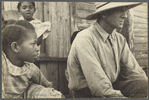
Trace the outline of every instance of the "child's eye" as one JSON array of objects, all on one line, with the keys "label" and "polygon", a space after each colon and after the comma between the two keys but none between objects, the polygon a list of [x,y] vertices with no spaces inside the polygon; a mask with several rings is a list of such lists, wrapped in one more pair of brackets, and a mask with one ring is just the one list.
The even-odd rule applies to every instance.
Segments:
[{"label": "child's eye", "polygon": [[32,7],[34,6],[29,6],[30,9],[34,8]]},{"label": "child's eye", "polygon": [[23,6],[22,9],[26,9],[26,6]]},{"label": "child's eye", "polygon": [[30,45],[34,45],[33,46],[37,43],[33,43]]}]

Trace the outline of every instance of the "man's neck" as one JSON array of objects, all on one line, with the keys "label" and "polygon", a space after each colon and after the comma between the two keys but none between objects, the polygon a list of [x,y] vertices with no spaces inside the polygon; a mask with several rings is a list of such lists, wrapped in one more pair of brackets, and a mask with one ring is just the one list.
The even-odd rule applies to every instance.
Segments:
[{"label": "man's neck", "polygon": [[101,21],[97,21],[100,26],[109,34],[113,34],[112,33],[115,28],[108,24],[103,20],[99,20]]}]

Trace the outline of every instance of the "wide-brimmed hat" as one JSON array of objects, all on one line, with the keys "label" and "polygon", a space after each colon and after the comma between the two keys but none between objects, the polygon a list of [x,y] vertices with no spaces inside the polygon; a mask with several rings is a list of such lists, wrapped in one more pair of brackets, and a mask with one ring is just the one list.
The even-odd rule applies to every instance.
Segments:
[{"label": "wide-brimmed hat", "polygon": [[143,3],[139,2],[97,2],[95,3],[96,11],[95,12],[91,14],[86,17],[87,20],[98,19],[98,14],[99,14],[104,11],[110,10],[110,9],[122,7],[126,7],[127,10],[137,6]]}]

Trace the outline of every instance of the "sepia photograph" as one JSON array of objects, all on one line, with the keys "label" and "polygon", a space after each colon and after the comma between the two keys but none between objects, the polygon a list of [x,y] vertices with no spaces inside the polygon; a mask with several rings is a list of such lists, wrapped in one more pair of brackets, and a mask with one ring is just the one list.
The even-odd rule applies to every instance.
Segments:
[{"label": "sepia photograph", "polygon": [[140,98],[148,98],[148,2],[74,2],[35,1],[34,1],[1,1],[1,42],[2,46],[1,53],[1,68],[2,98],[7,99],[36,99],[43,98],[47,99],[52,98],[61,98],[65,99],[70,98]]}]

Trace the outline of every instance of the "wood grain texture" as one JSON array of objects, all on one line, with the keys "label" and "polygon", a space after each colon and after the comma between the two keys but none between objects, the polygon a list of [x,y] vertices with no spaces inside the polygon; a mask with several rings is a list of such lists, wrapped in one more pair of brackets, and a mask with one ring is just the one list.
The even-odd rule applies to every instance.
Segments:
[{"label": "wood grain texture", "polygon": [[47,63],[41,62],[40,63],[40,69],[43,75],[47,78],[49,77],[47,77],[48,73],[47,68]]},{"label": "wood grain texture", "polygon": [[47,63],[47,79],[51,82],[53,82],[53,87],[58,90],[59,90],[58,86],[59,88],[58,84],[60,84],[58,82],[59,78],[58,74],[59,76],[58,63],[56,62],[49,62],[51,63]]},{"label": "wood grain texture", "polygon": [[40,20],[43,22],[43,12],[44,14],[43,9],[43,2],[35,2],[36,7],[35,5],[36,9],[36,11],[33,16],[33,18]]},{"label": "wood grain texture", "polygon": [[67,62],[59,62],[59,81],[60,91],[64,94],[68,94],[69,92],[68,86],[68,82],[65,76],[65,70],[67,66]]}]

